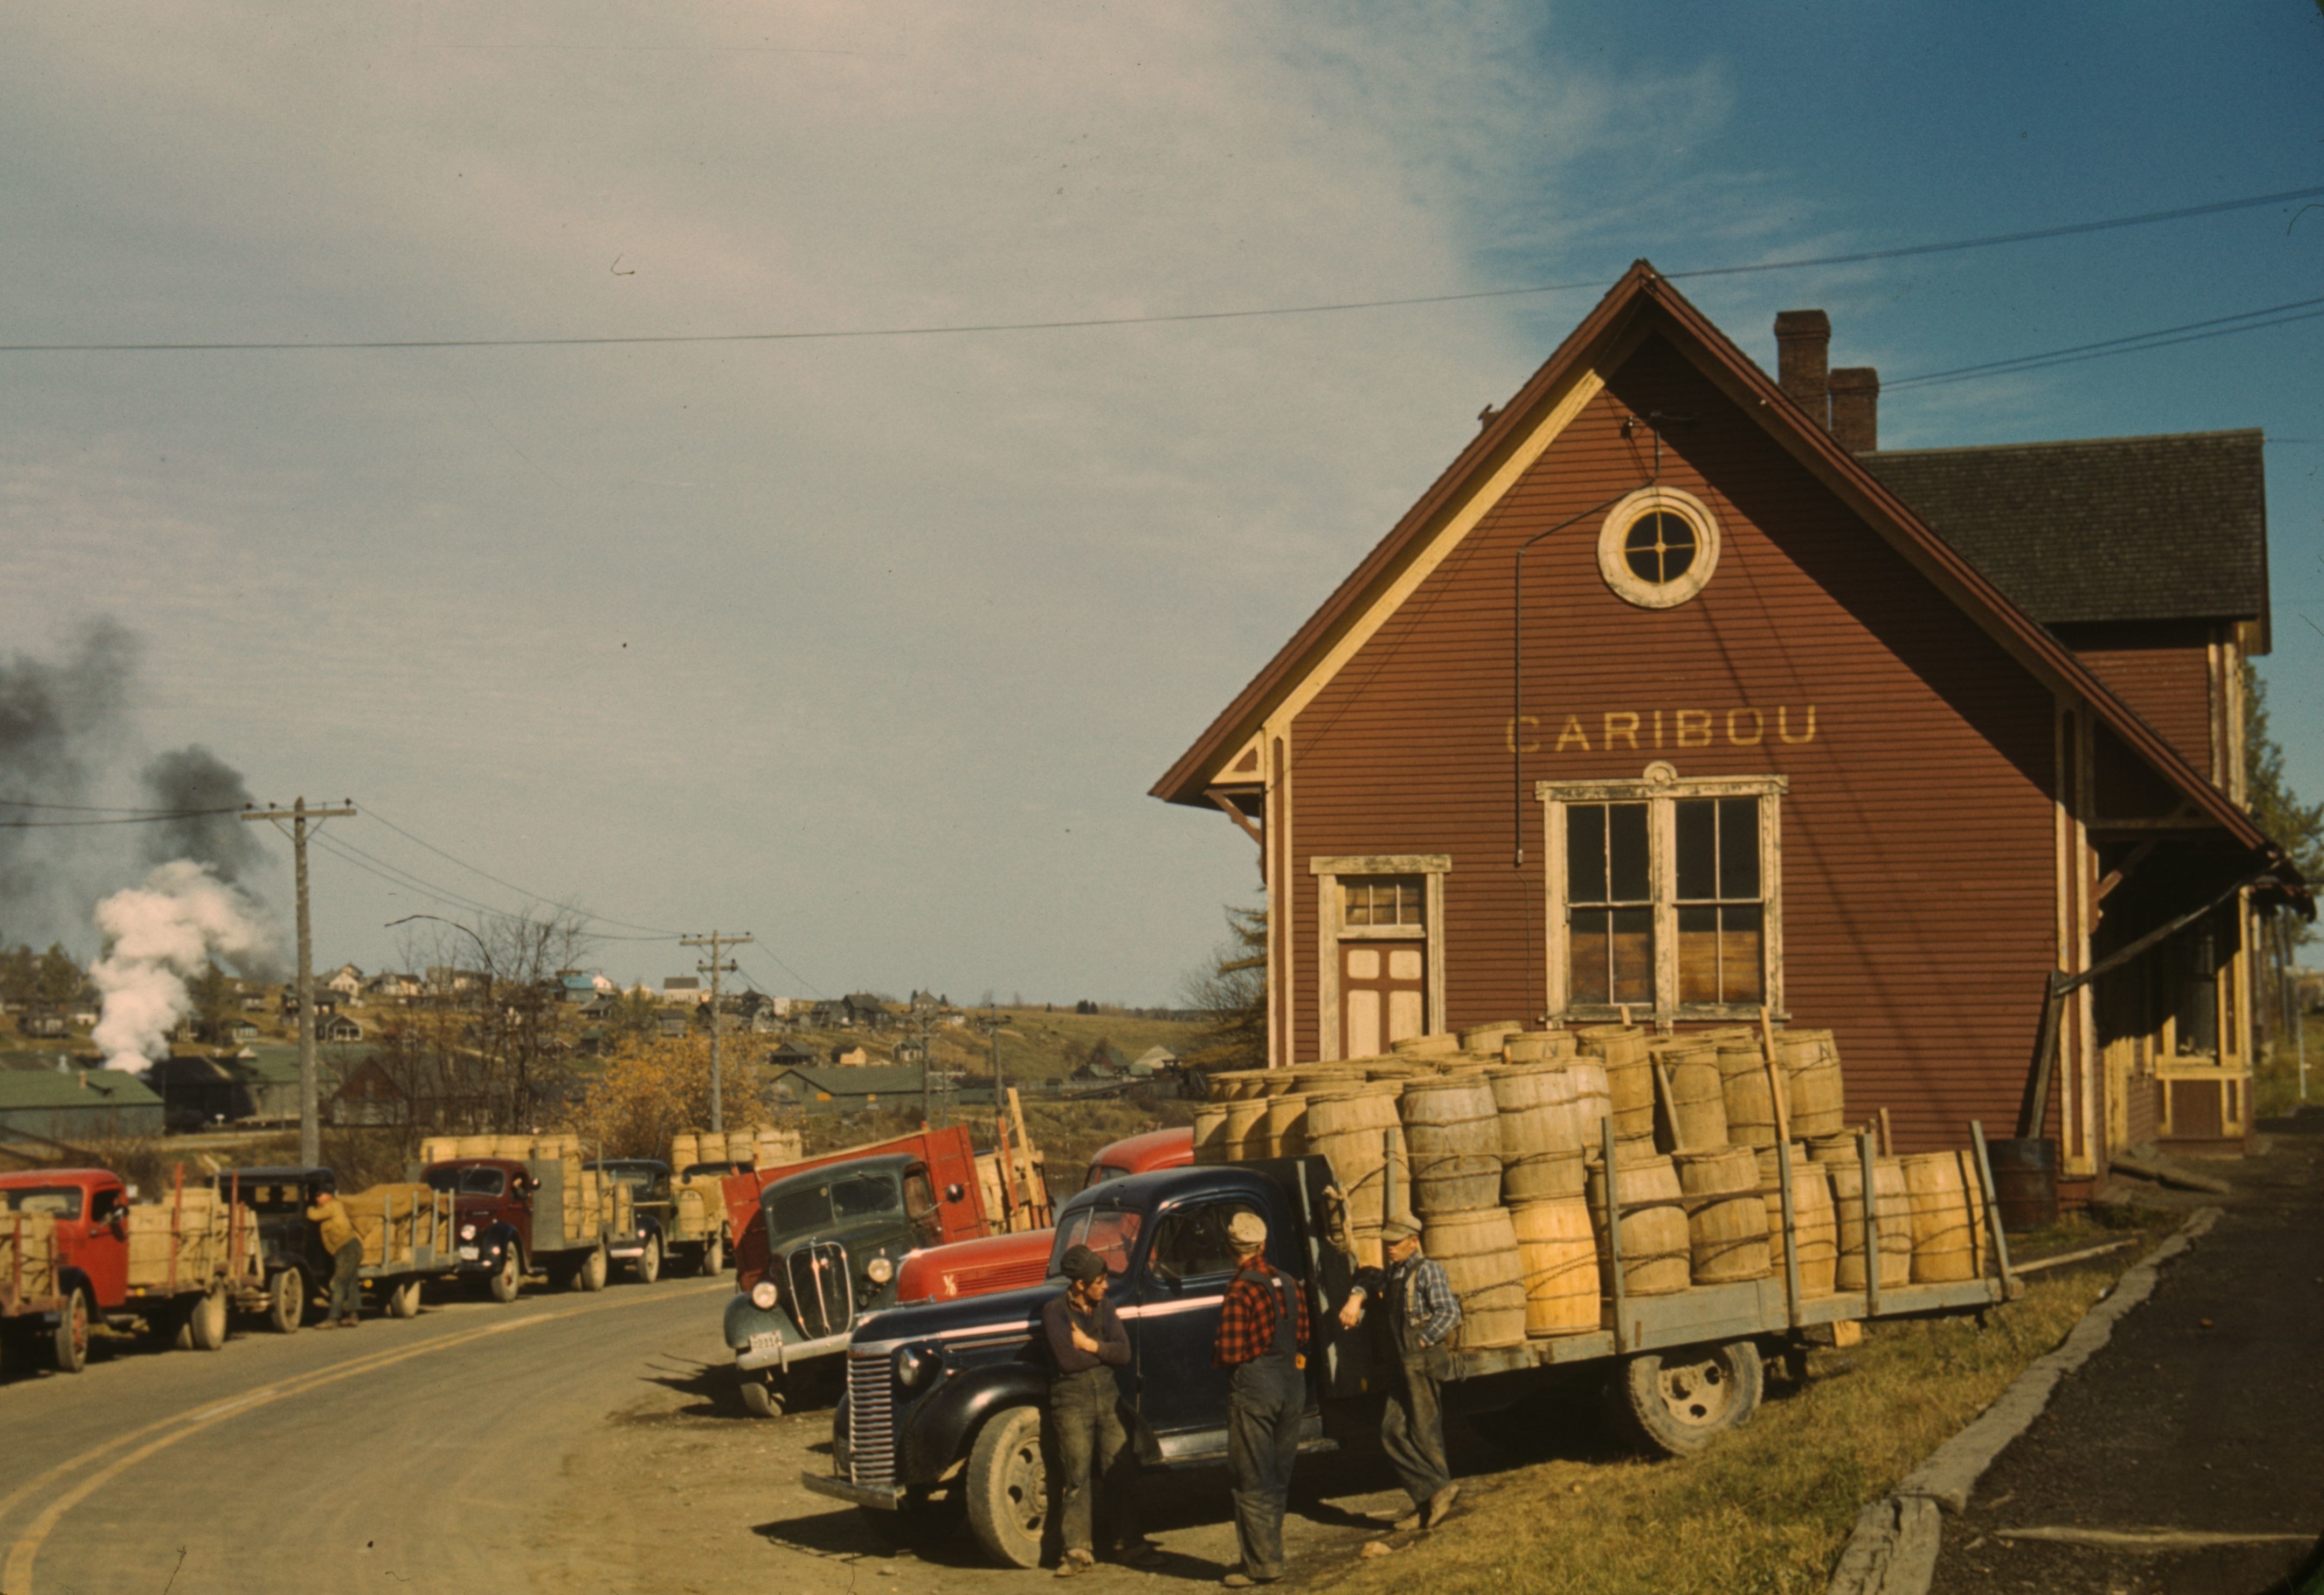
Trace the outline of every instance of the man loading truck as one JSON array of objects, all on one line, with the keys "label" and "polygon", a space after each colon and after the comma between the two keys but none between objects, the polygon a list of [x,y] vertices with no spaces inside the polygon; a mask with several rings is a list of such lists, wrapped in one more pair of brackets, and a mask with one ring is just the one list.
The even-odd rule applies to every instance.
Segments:
[{"label": "man loading truck", "polygon": [[328,1311],[324,1326],[352,1327],[359,1325],[360,1273],[364,1251],[353,1221],[334,1189],[324,1188],[307,1212],[307,1217],[319,1227],[321,1244],[333,1259]]}]

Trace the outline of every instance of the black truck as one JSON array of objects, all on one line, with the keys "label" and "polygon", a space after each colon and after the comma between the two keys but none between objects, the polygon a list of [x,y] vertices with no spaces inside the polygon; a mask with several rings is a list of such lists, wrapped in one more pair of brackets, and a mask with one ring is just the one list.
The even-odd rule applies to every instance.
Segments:
[{"label": "black truck", "polygon": [[[846,1388],[834,1415],[833,1471],[803,1476],[807,1489],[876,1512],[935,1522],[939,1507],[961,1507],[982,1547],[1003,1564],[1038,1565],[1052,1518],[1042,1444],[1042,1411],[1051,1372],[1038,1315],[1064,1284],[1057,1267],[1067,1246],[1087,1244],[1105,1258],[1133,1357],[1117,1377],[1138,1421],[1135,1440],[1149,1467],[1222,1463],[1228,1375],[1210,1364],[1216,1324],[1233,1266],[1225,1226],[1237,1212],[1257,1212],[1268,1224],[1268,1258],[1308,1290],[1313,1331],[1303,1448],[1373,1443],[1389,1360],[1377,1313],[1351,1332],[1336,1321],[1354,1273],[1329,1163],[1311,1157],[1170,1169],[1114,1180],[1080,1192],[1060,1210],[1045,1286],[984,1296],[889,1309],[859,1319],[848,1346]],[[1795,1275],[1626,1300],[1617,1285],[1600,1330],[1488,1349],[1439,1349],[1430,1353],[1452,1410],[1504,1411],[1574,1376],[1602,1379],[1614,1411],[1648,1451],[1687,1455],[1748,1420],[1759,1404],[1767,1359],[1801,1359],[1822,1325],[1872,1317],[1979,1310],[2016,1293],[1996,1228],[1998,1277],[1803,1298]]]},{"label": "black truck", "polygon": [[225,1170],[213,1176],[213,1186],[221,1195],[241,1203],[254,1212],[264,1268],[264,1292],[259,1301],[236,1304],[263,1311],[277,1332],[294,1332],[304,1322],[311,1298],[330,1278],[334,1262],[321,1249],[318,1229],[307,1216],[307,1209],[322,1193],[336,1190],[335,1171],[326,1166],[268,1166]]}]

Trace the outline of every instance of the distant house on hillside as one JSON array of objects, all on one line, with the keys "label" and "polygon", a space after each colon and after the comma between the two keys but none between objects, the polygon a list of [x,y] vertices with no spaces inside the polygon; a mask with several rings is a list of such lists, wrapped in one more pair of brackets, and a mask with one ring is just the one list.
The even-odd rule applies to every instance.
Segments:
[{"label": "distant house on hillside", "polygon": [[334,1016],[318,1023],[318,1039],[332,1043],[346,1044],[359,1042],[364,1038],[364,1029],[359,1022],[346,1016]]},{"label": "distant house on hillside", "polygon": [[351,963],[343,963],[318,982],[346,998],[352,999],[360,994],[364,984],[362,973],[358,967]]},{"label": "distant house on hillside", "polygon": [[35,1005],[18,1019],[19,1031],[27,1036],[38,1037],[60,1037],[67,1034],[68,1027],[66,1018],[60,1010],[48,1005]]},{"label": "distant house on hillside", "polygon": [[699,1000],[703,991],[702,982],[698,976],[689,975],[667,976],[663,983],[662,1000],[669,1002],[682,1002],[690,1005]]},{"label": "distant house on hillside", "polygon": [[1157,1045],[1150,1047],[1130,1064],[1128,1073],[1134,1077],[1149,1077],[1155,1074],[1177,1072],[1183,1067],[1179,1056],[1165,1046]]},{"label": "distant house on hillside", "polygon": [[816,1053],[792,1041],[786,1040],[770,1049],[766,1056],[766,1064],[776,1072],[792,1068],[818,1066],[820,1060]]},{"label": "distant house on hillside", "polygon": [[869,1054],[861,1045],[852,1046],[842,1044],[833,1046],[831,1060],[833,1065],[838,1067],[860,1067],[869,1065]]},{"label": "distant house on hillside", "polygon": [[598,996],[598,988],[593,977],[585,973],[568,973],[558,977],[558,993],[560,1000],[566,1003],[577,1005],[589,1003]]},{"label": "distant house on hillside", "polygon": [[[923,1083],[922,1072],[918,1067],[875,1066],[827,1069],[788,1068],[776,1076],[769,1089],[777,1103],[812,1112],[845,1112],[874,1108],[918,1105]],[[932,1086],[941,1087],[941,1075],[929,1080]]]},{"label": "distant house on hillside", "polygon": [[[337,1013],[341,1002],[340,993],[318,983],[313,989],[313,1007],[318,1018]],[[294,982],[286,985],[281,991],[279,1010],[281,1019],[296,1020],[300,1008],[297,987]]]},{"label": "distant house on hillside", "polygon": [[869,993],[856,993],[843,999],[851,1023],[853,1027],[880,1030],[890,1028],[899,1022],[899,1018],[886,1004]]},{"label": "distant house on hillside", "polygon": [[239,1017],[226,1017],[204,1027],[205,1037],[214,1045],[239,1046],[256,1040],[260,1034],[259,1028],[254,1023]]},{"label": "distant house on hillside", "polygon": [[683,1012],[666,1012],[658,1016],[656,1023],[659,1033],[665,1038],[681,1038],[687,1035],[689,1028],[689,1016]]},{"label": "distant house on hillside", "polygon": [[334,1126],[391,1127],[409,1121],[410,1105],[391,1074],[375,1057],[362,1063],[346,1077],[328,1099],[327,1116]]}]

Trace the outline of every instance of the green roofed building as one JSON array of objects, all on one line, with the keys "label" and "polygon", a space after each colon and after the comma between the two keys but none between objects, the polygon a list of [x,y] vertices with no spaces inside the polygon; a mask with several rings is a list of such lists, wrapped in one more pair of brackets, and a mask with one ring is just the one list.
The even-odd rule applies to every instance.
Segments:
[{"label": "green roofed building", "polygon": [[159,1137],[164,1129],[162,1099],[137,1074],[115,1070],[76,1067],[69,1069],[0,1070],[0,1129],[71,1144],[115,1137]]}]

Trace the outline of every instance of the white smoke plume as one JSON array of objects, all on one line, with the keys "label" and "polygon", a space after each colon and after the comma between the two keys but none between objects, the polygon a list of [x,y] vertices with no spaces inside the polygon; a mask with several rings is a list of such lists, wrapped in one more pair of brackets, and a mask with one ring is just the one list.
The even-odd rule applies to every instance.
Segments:
[{"label": "white smoke plume", "polygon": [[192,1008],[187,981],[205,970],[213,955],[238,967],[272,958],[279,939],[278,930],[262,908],[235,887],[219,880],[208,865],[179,859],[152,869],[143,885],[114,892],[98,902],[94,917],[107,950],[89,973],[102,997],[102,1013],[91,1040],[106,1054],[107,1068],[137,1072],[166,1053],[169,1030]]}]

